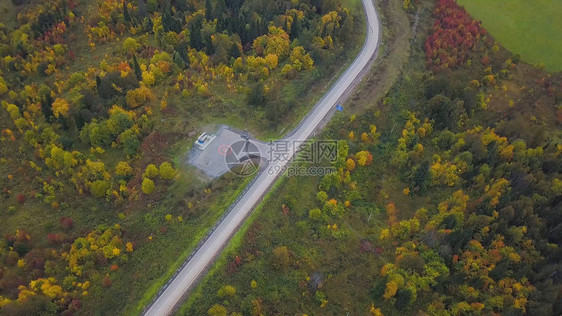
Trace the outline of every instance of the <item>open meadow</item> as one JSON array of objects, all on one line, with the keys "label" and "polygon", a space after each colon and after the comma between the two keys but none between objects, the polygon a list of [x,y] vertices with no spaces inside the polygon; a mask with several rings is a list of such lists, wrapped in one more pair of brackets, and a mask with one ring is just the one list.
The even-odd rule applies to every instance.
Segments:
[{"label": "open meadow", "polygon": [[547,70],[552,71],[562,71],[562,19],[561,15],[562,9],[562,1],[539,0],[535,1],[515,0],[458,0],[459,4],[465,7],[474,19],[481,20],[484,28],[488,30],[495,39],[514,54],[519,54],[523,60],[531,64],[537,64],[544,63]]}]

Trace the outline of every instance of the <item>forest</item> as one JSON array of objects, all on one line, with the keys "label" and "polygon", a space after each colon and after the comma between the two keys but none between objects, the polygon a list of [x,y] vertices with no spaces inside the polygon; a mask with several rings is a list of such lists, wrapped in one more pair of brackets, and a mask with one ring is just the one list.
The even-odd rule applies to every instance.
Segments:
[{"label": "forest", "polygon": [[[560,315],[562,311],[562,134],[562,73],[549,73],[537,66],[530,65],[505,49],[487,31],[453,0],[404,2],[403,7],[418,33],[399,78],[382,100],[371,100],[368,109],[351,115],[338,115],[318,138],[339,140],[338,159],[332,164],[339,171],[322,177],[287,177],[269,196],[219,259],[208,275],[179,311],[180,315],[452,315]],[[388,18],[389,8],[381,3],[382,18]],[[353,97],[346,107],[362,108]]]},{"label": "forest", "polygon": [[[0,9],[8,18],[0,24],[0,252],[0,315],[58,315],[140,313],[169,275],[204,235],[249,180],[228,176],[210,182],[186,165],[185,155],[201,129],[212,123],[227,123],[266,135],[277,135],[307,110],[307,104],[321,93],[323,87],[355,51],[362,35],[349,36],[363,21],[356,3],[327,0],[263,1],[247,0],[105,0],[89,1],[67,0],[14,0],[0,2]],[[256,118],[247,123],[248,114]]]}]

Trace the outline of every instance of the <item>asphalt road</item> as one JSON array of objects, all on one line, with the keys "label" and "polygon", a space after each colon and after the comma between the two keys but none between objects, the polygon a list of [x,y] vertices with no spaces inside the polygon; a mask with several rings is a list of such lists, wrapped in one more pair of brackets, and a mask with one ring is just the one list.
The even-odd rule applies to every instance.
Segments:
[{"label": "asphalt road", "polygon": [[[206,239],[186,261],[173,277],[161,290],[155,301],[145,310],[144,315],[151,316],[170,315],[185,296],[189,290],[193,288],[237,230],[254,208],[262,199],[282,172],[277,171],[285,169],[288,163],[287,159],[279,161],[269,162],[268,166],[258,174],[254,180],[245,190],[218,225],[208,234]],[[368,69],[376,55],[380,37],[380,25],[376,10],[372,0],[362,0],[366,14],[367,30],[364,46],[352,64],[295,129],[281,141],[305,140],[309,138],[318,127],[322,125],[323,121],[334,109],[337,104],[346,98]],[[290,148],[289,156],[293,156],[296,148]]]}]

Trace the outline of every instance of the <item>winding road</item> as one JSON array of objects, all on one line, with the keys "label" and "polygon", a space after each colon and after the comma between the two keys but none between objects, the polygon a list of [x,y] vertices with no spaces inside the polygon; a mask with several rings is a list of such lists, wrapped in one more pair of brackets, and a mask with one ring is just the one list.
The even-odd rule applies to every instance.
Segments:
[{"label": "winding road", "polygon": [[[170,315],[204,274],[257,204],[262,201],[264,196],[282,173],[277,170],[284,170],[289,162],[286,159],[268,163],[266,168],[262,170],[239,197],[219,223],[211,231],[200,245],[188,258],[167,284],[161,289],[156,298],[143,314],[150,316],[159,316]],[[380,39],[380,22],[372,0],[362,0],[366,15],[366,37],[363,47],[355,60],[294,130],[287,135],[282,141],[301,141],[310,138],[313,134],[334,111],[335,106],[346,99],[368,70],[376,58]],[[290,148],[288,154],[291,158],[295,154],[296,148]]]}]

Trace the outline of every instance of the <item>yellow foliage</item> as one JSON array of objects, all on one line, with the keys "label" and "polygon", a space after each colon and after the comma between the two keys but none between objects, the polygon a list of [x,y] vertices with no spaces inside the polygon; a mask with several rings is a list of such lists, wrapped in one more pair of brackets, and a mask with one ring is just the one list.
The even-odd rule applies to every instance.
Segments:
[{"label": "yellow foliage", "polygon": [[369,311],[371,316],[384,316],[384,314],[382,313],[380,308],[375,308],[374,304],[372,303]]},{"label": "yellow foliage", "polygon": [[145,103],[153,97],[152,93],[149,88],[148,89],[146,86],[142,86],[138,88],[133,90],[128,91],[126,97],[127,104],[128,104],[130,108],[136,108],[140,106],[145,105]]},{"label": "yellow foliage", "polygon": [[54,116],[57,118],[61,115],[65,117],[66,117],[69,110],[69,105],[67,101],[65,99],[61,98],[57,98],[52,104],[52,108]]},{"label": "yellow foliage", "polygon": [[290,58],[293,68],[298,71],[307,70],[311,69],[313,66],[313,61],[309,54],[308,54],[302,46],[296,46],[291,53]]},{"label": "yellow foliage", "polygon": [[382,230],[379,236],[379,239],[382,240],[388,239],[390,236],[390,230],[387,228],[386,228]]},{"label": "yellow foliage", "polygon": [[268,54],[265,58],[265,62],[267,65],[269,69],[273,69],[277,68],[278,64],[278,56],[274,54]]},{"label": "yellow foliage", "polygon": [[115,173],[118,175],[123,176],[127,176],[132,175],[133,171],[132,167],[126,162],[119,162],[115,168]]},{"label": "yellow foliage", "polygon": [[396,294],[398,287],[398,285],[393,281],[391,281],[386,284],[386,286],[385,291],[383,295],[384,299],[388,299],[392,297]]},{"label": "yellow foliage", "polygon": [[363,132],[361,136],[361,138],[362,142],[366,143],[370,141],[369,136],[367,133]]},{"label": "yellow foliage", "polygon": [[129,252],[133,252],[133,246],[131,242],[127,242],[125,246],[126,246],[126,251]]}]

